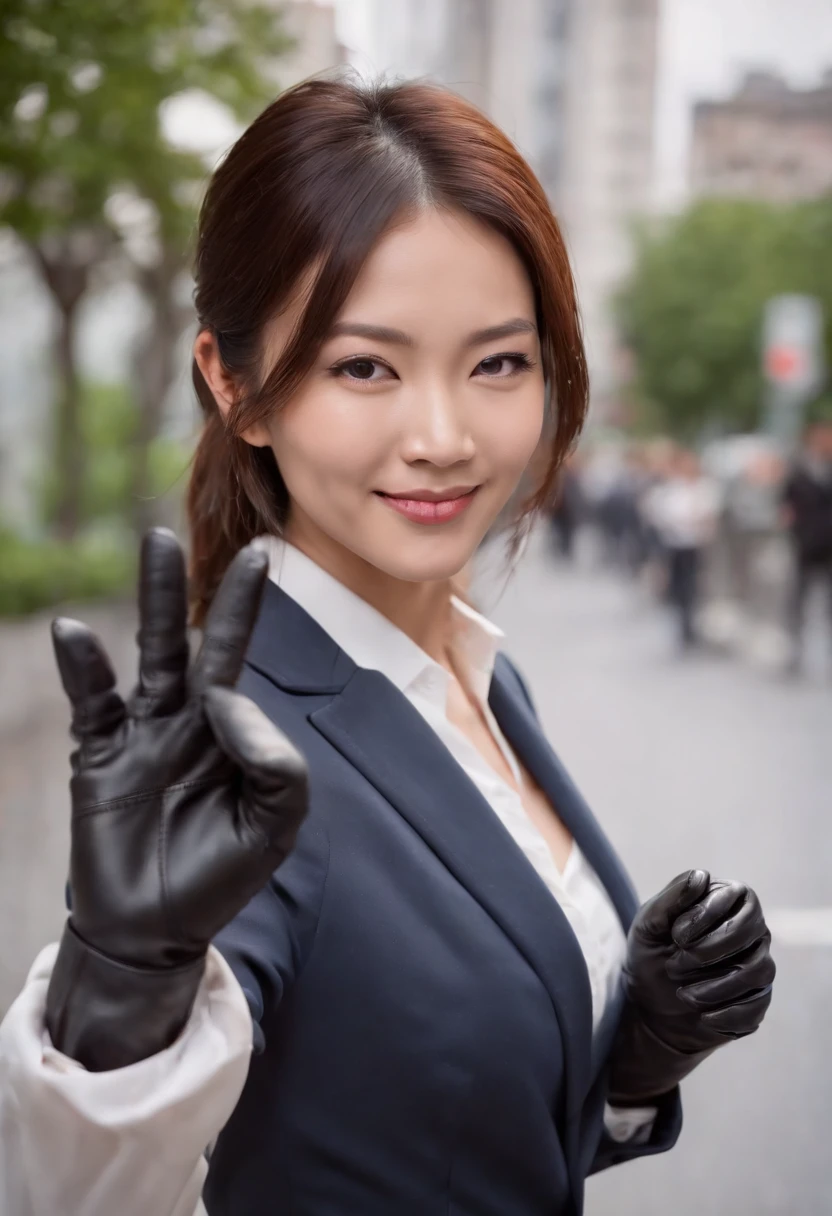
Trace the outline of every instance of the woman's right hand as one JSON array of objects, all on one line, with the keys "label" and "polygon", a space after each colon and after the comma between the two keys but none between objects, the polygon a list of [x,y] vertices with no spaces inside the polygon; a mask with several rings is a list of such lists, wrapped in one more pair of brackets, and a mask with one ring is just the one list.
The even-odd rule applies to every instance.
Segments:
[{"label": "woman's right hand", "polygon": [[190,1014],[211,940],[252,898],[290,851],[307,808],[307,775],[303,757],[252,702],[234,690],[268,573],[266,555],[248,546],[237,555],[212,602],[199,652],[189,668],[186,574],[183,555],[173,533],[157,528],[146,535],[142,547],[139,588],[139,682],[126,704],[116,691],[112,667],[98,639],[81,623],[62,618],[53,623],[53,641],[62,681],[72,706],[72,733],[79,745],[73,755],[70,883],[73,903],[47,994],[47,1026],[55,1046],[94,1071],[124,1066],[169,1046]]}]

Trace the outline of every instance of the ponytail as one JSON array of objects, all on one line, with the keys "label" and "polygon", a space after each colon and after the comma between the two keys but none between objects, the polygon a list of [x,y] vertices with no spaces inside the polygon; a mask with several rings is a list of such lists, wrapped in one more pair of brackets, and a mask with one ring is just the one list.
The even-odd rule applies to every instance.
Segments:
[{"label": "ponytail", "polygon": [[222,416],[211,391],[194,360],[192,367],[193,384],[204,415],[203,429],[194,454],[186,499],[186,505],[191,543],[189,579],[191,623],[202,628],[209,605],[225,572],[238,551],[260,534],[281,532],[285,519],[287,503],[286,491],[270,448],[255,448],[234,433]]}]

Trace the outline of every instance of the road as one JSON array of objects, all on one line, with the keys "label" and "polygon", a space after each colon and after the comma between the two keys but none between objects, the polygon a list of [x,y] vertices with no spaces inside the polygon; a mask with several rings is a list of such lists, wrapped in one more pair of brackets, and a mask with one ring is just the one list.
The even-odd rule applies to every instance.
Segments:
[{"label": "road", "polygon": [[[705,656],[676,659],[664,617],[642,592],[601,570],[558,568],[547,561],[537,538],[503,593],[496,563],[490,557],[476,585],[485,610],[507,631],[506,648],[526,674],[550,738],[620,851],[645,899],[681,870],[702,865],[716,876],[740,878],[756,887],[774,928],[778,975],[775,999],[764,1026],[754,1038],[728,1047],[709,1060],[685,1084],[685,1130],[673,1153],[629,1164],[588,1181],[587,1216],[827,1216],[832,1210],[832,1182],[827,1143],[832,1121],[832,814],[832,685],[817,675],[805,683],[786,684],[729,660]],[[0,1011],[13,999],[38,948],[57,935],[63,919],[62,892],[68,844],[66,712],[53,670],[46,617],[0,628]],[[132,679],[134,618],[130,607],[86,609],[82,615],[104,636],[124,680]]]}]

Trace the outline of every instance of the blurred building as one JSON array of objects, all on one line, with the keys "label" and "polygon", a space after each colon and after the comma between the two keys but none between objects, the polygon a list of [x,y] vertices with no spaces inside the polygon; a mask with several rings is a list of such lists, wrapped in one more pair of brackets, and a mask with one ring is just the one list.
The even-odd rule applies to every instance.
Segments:
[{"label": "blurred building", "polygon": [[276,69],[276,75],[282,87],[288,87],[308,77],[344,63],[347,58],[347,50],[339,43],[336,33],[336,14],[333,4],[317,2],[313,0],[276,0],[275,6],[282,13],[284,31],[295,41],[295,48],[280,59]]},{"label": "blurred building", "polygon": [[443,79],[448,27],[447,22],[448,0],[366,0],[367,18],[365,25],[366,39],[364,45],[352,49],[365,53],[374,73],[408,78],[426,75]]},{"label": "blurred building", "polygon": [[655,95],[658,39],[659,0],[571,0],[569,18],[570,23],[562,168],[554,202],[563,217],[575,269],[585,326],[596,417],[603,417],[614,405],[619,352],[609,306],[612,293],[629,270],[631,255],[630,225],[633,218],[650,208],[654,181],[653,171]]},{"label": "blurred building", "polygon": [[628,220],[649,205],[653,181],[653,127],[659,0],[398,0],[372,0],[370,62],[396,76],[433,76],[470,99],[508,133],[539,175],[563,224],[575,267],[585,324],[596,410],[600,413],[615,391],[616,341],[608,310],[610,294],[629,266]]},{"label": "blurred building", "polygon": [[701,101],[695,108],[690,172],[693,191],[700,195],[748,196],[783,202],[815,197],[832,189],[832,69],[828,69],[817,88],[795,91],[778,75],[760,71],[749,73],[734,96],[722,101]]}]

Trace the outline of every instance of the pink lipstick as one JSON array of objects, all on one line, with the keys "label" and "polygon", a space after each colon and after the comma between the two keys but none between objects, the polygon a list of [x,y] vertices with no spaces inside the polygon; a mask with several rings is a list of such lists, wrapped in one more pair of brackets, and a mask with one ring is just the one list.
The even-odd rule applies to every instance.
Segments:
[{"label": "pink lipstick", "polygon": [[414,522],[425,524],[440,524],[456,518],[464,512],[473,500],[479,487],[452,487],[443,491],[416,490],[395,494],[377,492],[378,496],[392,508]]}]

